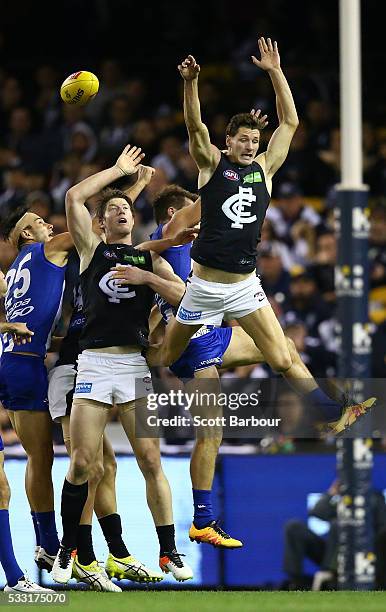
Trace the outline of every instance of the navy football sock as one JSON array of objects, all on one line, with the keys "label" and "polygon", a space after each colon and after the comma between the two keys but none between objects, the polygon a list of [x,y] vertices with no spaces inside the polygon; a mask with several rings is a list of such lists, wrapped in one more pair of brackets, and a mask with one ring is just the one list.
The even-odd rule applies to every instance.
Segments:
[{"label": "navy football sock", "polygon": [[9,512],[5,509],[0,509],[0,562],[6,576],[8,586],[12,587],[16,585],[19,579],[23,578],[24,574],[17,562],[14,553],[12,542],[9,519]]},{"label": "navy football sock", "polygon": [[40,538],[40,546],[42,546],[49,555],[56,555],[59,548],[59,541],[56,526],[54,511],[49,511],[47,512],[35,512],[35,517],[37,522]]},{"label": "navy football sock", "polygon": [[342,413],[342,406],[337,402],[329,397],[328,397],[319,387],[306,395],[316,408],[317,407],[321,412],[323,419],[327,421],[334,421],[339,419]]},{"label": "navy football sock", "polygon": [[194,517],[193,521],[195,526],[199,529],[203,528],[207,525],[214,520],[212,505],[212,498],[211,500],[212,490],[199,490],[193,489],[194,513]]}]

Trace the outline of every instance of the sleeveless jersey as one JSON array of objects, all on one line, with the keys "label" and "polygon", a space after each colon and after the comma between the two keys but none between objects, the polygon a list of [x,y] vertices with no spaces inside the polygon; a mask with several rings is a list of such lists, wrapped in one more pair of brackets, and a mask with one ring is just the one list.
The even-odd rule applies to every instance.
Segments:
[{"label": "sleeveless jersey", "polygon": [[118,244],[106,244],[102,241],[97,247],[88,268],[80,276],[81,290],[83,298],[85,321],[80,340],[80,350],[91,348],[97,349],[112,346],[135,345],[148,346],[148,320],[154,297],[154,293],[147,285],[120,285],[118,281],[112,279],[111,268],[118,264],[136,266],[148,271],[152,271],[152,263],[150,251],[139,251],[130,245]]},{"label": "sleeveless jersey", "polygon": [[[167,248],[161,255],[172,267],[174,271],[185,283],[191,271],[191,259],[190,255],[192,243],[186,243],[188,244]],[[176,308],[169,304],[163,297],[156,293],[155,296],[155,301],[166,324],[171,316],[175,314]],[[161,223],[157,228],[150,236],[151,240],[155,240],[162,239],[162,230],[165,224]]]},{"label": "sleeveless jersey", "polygon": [[64,280],[66,266],[61,267],[49,262],[45,256],[43,243],[34,243],[23,247],[8,271],[6,276],[8,288],[5,300],[5,311],[7,321],[25,323],[30,330],[34,332],[31,342],[26,345],[14,345],[11,335],[7,334],[3,352],[32,352],[44,357],[50,342],[51,334],[60,316],[64,286]]},{"label": "sleeveless jersey", "polygon": [[83,303],[80,282],[73,289],[73,296],[72,305],[73,309],[66,335],[61,342],[59,353],[59,357],[55,365],[58,366],[60,365],[75,364],[80,351],[79,344],[80,339],[85,320],[85,316],[83,310]]},{"label": "sleeveless jersey", "polygon": [[261,229],[270,200],[270,196],[267,190],[263,168],[255,161],[246,167],[242,167],[229,161],[228,157],[221,152],[221,159],[213,175],[207,184],[199,190],[201,198],[201,224],[199,234],[193,245],[191,253],[192,259],[198,263],[209,267],[236,273],[249,273],[256,269],[257,246],[260,239]]}]

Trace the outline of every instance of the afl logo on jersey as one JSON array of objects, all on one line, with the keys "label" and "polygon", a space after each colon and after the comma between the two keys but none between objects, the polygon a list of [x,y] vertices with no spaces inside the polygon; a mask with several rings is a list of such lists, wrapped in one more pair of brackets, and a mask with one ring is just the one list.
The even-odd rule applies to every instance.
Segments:
[{"label": "afl logo on jersey", "polygon": [[130,286],[119,284],[119,280],[112,278],[113,272],[108,272],[103,276],[99,282],[99,287],[105,294],[109,296],[107,301],[114,303],[120,303],[122,299],[126,299],[133,298],[137,295],[134,290],[130,290]]},{"label": "afl logo on jersey", "polygon": [[238,173],[233,170],[229,169],[225,170],[224,169],[223,176],[227,179],[233,181],[239,181],[240,179],[240,177]]},{"label": "afl logo on jersey", "polygon": [[107,250],[103,252],[104,257],[108,258],[109,259],[118,259],[118,257],[114,251]]}]

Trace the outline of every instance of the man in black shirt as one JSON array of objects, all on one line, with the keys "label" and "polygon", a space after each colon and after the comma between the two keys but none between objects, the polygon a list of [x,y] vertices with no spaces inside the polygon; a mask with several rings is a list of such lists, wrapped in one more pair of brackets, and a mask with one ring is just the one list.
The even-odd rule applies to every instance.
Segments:
[{"label": "man in black shirt", "polygon": [[331,422],[331,429],[337,433],[347,428],[375,402],[373,398],[362,404],[347,407],[342,414],[342,407],[324,396],[312,376],[304,378],[302,367],[293,362],[281,327],[256,275],[257,246],[260,239],[261,229],[270,200],[272,188],[272,178],[285,160],[298,123],[297,113],[291,91],[281,68],[277,43],[261,37],[258,42],[261,59],[251,57],[254,64],[269,74],[275,92],[279,124],[268,144],[266,152],[258,154],[260,130],[266,124],[265,117],[260,118],[260,111],[235,115],[229,122],[226,132],[226,151],[222,152],[211,143],[207,127],[202,123],[198,90],[198,79],[200,67],[190,54],[178,67],[184,82],[184,116],[189,135],[189,149],[199,168],[198,184],[201,204],[201,225],[199,234],[192,248],[193,273],[187,282],[187,288],[174,320],[170,323],[161,349],[152,348],[146,353],[150,365],[172,365],[185,350],[191,337],[204,325],[221,325],[223,319],[236,319],[245,332],[251,337],[273,370],[281,373],[304,394],[321,407],[324,421]]},{"label": "man in black shirt", "polygon": [[160,566],[163,571],[172,573],[177,580],[192,579],[192,571],[176,552],[170,488],[162,469],[160,460],[159,439],[136,438],[134,408],[138,411],[152,387],[150,372],[141,351],[147,344],[148,320],[155,290],[172,304],[178,304],[184,288],[182,281],[174,274],[169,264],[154,252],[136,249],[132,246],[131,233],[134,222],[132,203],[124,193],[118,190],[104,190],[98,212],[106,238],[106,243],[92,231],[92,221],[84,203],[91,197],[122,176],[134,174],[143,157],[140,149],[128,145],[118,159],[115,165],[84,180],[70,189],[66,196],[66,210],[69,229],[80,257],[80,277],[85,317],[85,322],[80,341],[81,354],[78,361],[78,372],[70,423],[70,431],[72,452],[70,468],[63,487],[62,504],[63,539],[52,573],[54,580],[65,584],[70,578],[75,555],[77,529],[88,492],[88,476],[99,451],[110,408],[113,403],[118,404],[121,421],[146,480],[148,502],[155,523],[160,544]]}]

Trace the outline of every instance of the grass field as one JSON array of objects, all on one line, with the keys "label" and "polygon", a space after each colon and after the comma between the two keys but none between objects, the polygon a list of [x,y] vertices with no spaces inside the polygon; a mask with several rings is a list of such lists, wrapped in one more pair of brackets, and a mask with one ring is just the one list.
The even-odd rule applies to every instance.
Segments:
[{"label": "grass field", "polygon": [[[65,612],[171,612],[212,612],[216,611],[235,612],[347,612],[355,610],[359,612],[384,612],[386,608],[386,592],[320,592],[316,593],[308,592],[214,592],[210,591],[200,592],[125,592],[121,594],[115,594],[88,592],[69,592],[69,605],[53,606],[33,606],[32,610],[36,612],[40,610],[45,612],[53,607],[59,612],[60,608]],[[3,610],[10,610],[10,606],[1,606]],[[24,610],[24,605],[18,608]]]}]

